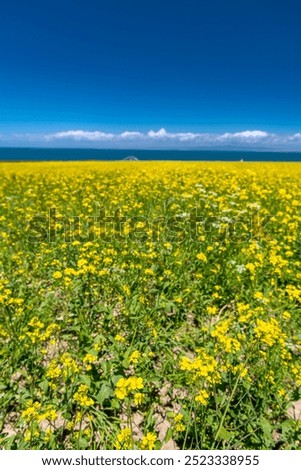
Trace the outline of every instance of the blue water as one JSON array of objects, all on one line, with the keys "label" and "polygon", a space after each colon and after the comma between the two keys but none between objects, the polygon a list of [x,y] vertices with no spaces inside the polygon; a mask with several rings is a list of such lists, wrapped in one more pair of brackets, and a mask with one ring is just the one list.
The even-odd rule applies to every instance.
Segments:
[{"label": "blue water", "polygon": [[262,152],[240,151],[185,150],[178,151],[174,150],[126,150],[114,149],[109,150],[105,149],[61,149],[39,148],[0,148],[0,161],[66,161],[97,160],[108,161],[121,160],[130,155],[134,155],[140,160],[164,160],[197,161],[238,161],[242,160],[247,161],[278,161],[301,162],[301,152]]}]

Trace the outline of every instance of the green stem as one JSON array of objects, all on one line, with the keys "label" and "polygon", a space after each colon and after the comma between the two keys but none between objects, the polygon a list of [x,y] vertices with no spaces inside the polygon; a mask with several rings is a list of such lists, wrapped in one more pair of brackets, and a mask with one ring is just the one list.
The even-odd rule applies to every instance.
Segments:
[{"label": "green stem", "polygon": [[[187,425],[184,441],[182,449],[186,449],[186,443],[188,435],[190,428],[191,427]],[[194,401],[192,400],[189,412],[189,416],[191,416],[193,405],[194,407]]]},{"label": "green stem", "polygon": [[238,375],[233,388],[231,395],[229,399],[226,407],[224,412],[219,426],[214,438],[213,444],[211,448],[213,451],[215,444],[215,443],[223,426],[224,421],[228,412],[230,405],[235,393],[240,377],[240,375]]}]

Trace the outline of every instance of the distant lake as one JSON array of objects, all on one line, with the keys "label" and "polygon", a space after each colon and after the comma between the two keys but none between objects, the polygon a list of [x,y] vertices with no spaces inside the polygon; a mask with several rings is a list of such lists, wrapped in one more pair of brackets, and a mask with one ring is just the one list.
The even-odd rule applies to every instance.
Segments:
[{"label": "distant lake", "polygon": [[26,148],[0,148],[0,161],[69,161],[92,160],[110,161],[121,160],[132,154],[142,161],[150,160],[199,161],[238,161],[242,160],[247,161],[274,161],[301,162],[301,152],[267,152],[233,151],[191,150],[141,150],[99,149],[74,149]]}]

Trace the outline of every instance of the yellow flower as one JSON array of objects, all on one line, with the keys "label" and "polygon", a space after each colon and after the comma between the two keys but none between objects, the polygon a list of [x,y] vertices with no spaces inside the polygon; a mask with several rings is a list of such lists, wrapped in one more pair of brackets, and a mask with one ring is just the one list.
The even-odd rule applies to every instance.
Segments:
[{"label": "yellow flower", "polygon": [[181,432],[185,431],[186,427],[183,423],[178,423],[177,425],[176,423],[175,430],[177,432]]},{"label": "yellow flower", "polygon": [[203,405],[206,405],[208,402],[209,395],[207,391],[205,390],[201,390],[197,396],[196,395],[195,400],[199,403]]},{"label": "yellow flower", "polygon": [[121,388],[116,388],[114,394],[115,392],[115,396],[119,399],[122,400],[127,396],[127,392],[126,388],[123,388],[119,387]]},{"label": "yellow flower", "polygon": [[140,359],[141,353],[137,350],[135,351],[130,355],[129,359],[129,363],[136,363],[134,364],[138,363],[139,357]]},{"label": "yellow flower", "polygon": [[140,446],[141,446],[141,449],[146,450],[153,450],[155,446],[155,443],[157,439],[157,437],[155,433],[149,432],[142,438]]},{"label": "yellow flower", "polygon": [[21,417],[27,422],[29,422],[38,418],[39,414],[39,411],[41,407],[41,404],[38,402],[34,402],[31,400],[30,400],[27,405],[27,408],[22,412]]},{"label": "yellow flower", "polygon": [[223,337],[219,338],[219,340],[224,347],[226,352],[233,353],[240,351],[241,347],[241,345],[239,341],[234,338],[226,337]]},{"label": "yellow flower", "polygon": [[45,442],[49,442],[51,438],[53,435],[53,431],[50,427],[46,429],[45,432],[45,436],[44,434],[43,438]]},{"label": "yellow flower", "polygon": [[53,278],[55,279],[59,279],[63,277],[63,274],[59,271],[55,271],[53,274]]},{"label": "yellow flower", "polygon": [[25,442],[29,442],[30,441],[35,437],[39,437],[39,432],[40,431],[36,430],[32,432],[31,430],[27,429],[26,429],[24,434],[24,438]]},{"label": "yellow flower", "polygon": [[131,448],[133,444],[132,432],[131,431],[129,428],[123,428],[117,436],[117,440],[115,443],[115,448],[118,450],[122,450],[120,449],[126,450],[131,449]]},{"label": "yellow flower", "polygon": [[211,315],[216,315],[218,311],[218,308],[215,306],[207,306],[206,309],[207,313]]},{"label": "yellow flower", "polygon": [[155,339],[158,337],[158,333],[156,329],[154,327],[152,330],[152,334]]},{"label": "yellow flower", "polygon": [[183,414],[179,413],[178,414],[174,416],[174,421],[177,422],[181,422],[183,418]]},{"label": "yellow flower", "polygon": [[254,293],[254,299],[259,300],[263,300],[264,298],[264,294],[263,296],[262,292],[258,291]]},{"label": "yellow flower", "polygon": [[126,379],[122,378],[120,378],[116,384],[115,393],[115,395],[118,399],[123,400],[127,395],[127,383]]},{"label": "yellow flower", "polygon": [[83,362],[88,364],[92,364],[96,362],[98,358],[97,357],[96,355],[89,353],[87,353],[83,359]]},{"label": "yellow flower", "polygon": [[174,416],[175,427],[175,431],[178,432],[183,432],[186,428],[186,427],[182,422],[183,418],[183,414],[179,413],[178,414]]},{"label": "yellow flower", "polygon": [[144,394],[139,392],[137,393],[135,393],[134,398],[134,403],[136,406],[141,404],[143,400],[144,396]]},{"label": "yellow flower", "polygon": [[129,389],[129,390],[133,391],[143,389],[144,385],[143,384],[143,379],[140,377],[131,377],[127,379],[127,385]]},{"label": "yellow flower", "polygon": [[180,368],[181,370],[190,372],[192,381],[196,381],[198,378],[202,377],[206,378],[209,382],[214,383],[219,382],[220,378],[220,372],[216,369],[218,369],[218,364],[216,360],[201,349],[202,350],[198,350],[199,356],[192,359],[184,356],[180,360]]},{"label": "yellow flower", "polygon": [[257,326],[253,329],[258,339],[269,346],[273,346],[277,342],[283,337],[279,324],[277,320],[272,318],[268,321],[266,321],[259,319],[256,320]]},{"label": "yellow flower", "polygon": [[154,276],[155,273],[154,273],[153,269],[148,268],[144,270],[144,273],[147,275]]},{"label": "yellow flower", "polygon": [[50,405],[46,407],[46,408],[38,417],[38,422],[40,423],[45,420],[51,421],[52,422],[56,420],[58,415],[54,408]]},{"label": "yellow flower", "polygon": [[80,406],[86,407],[91,406],[94,404],[94,400],[87,395],[88,389],[88,387],[89,386],[81,384],[83,385],[80,385],[76,393],[74,393],[73,398]]},{"label": "yellow flower", "polygon": [[125,338],[119,334],[118,333],[115,337],[115,340],[118,342],[125,342]]},{"label": "yellow flower", "polygon": [[196,257],[198,260],[205,262],[207,262],[207,258],[205,254],[201,252],[197,254]]},{"label": "yellow flower", "polygon": [[139,390],[143,389],[144,385],[143,384],[143,379],[140,377],[130,377],[126,379],[124,378],[120,378],[117,383],[116,386],[115,391],[115,395],[118,399],[122,400],[127,397],[129,393],[133,392],[137,392]]},{"label": "yellow flower", "polygon": [[284,311],[282,314],[283,319],[288,320],[291,318],[291,313],[287,311]]},{"label": "yellow flower", "polygon": [[58,378],[62,373],[62,371],[60,367],[58,366],[56,361],[51,361],[49,365],[46,373],[46,377],[51,379]]}]

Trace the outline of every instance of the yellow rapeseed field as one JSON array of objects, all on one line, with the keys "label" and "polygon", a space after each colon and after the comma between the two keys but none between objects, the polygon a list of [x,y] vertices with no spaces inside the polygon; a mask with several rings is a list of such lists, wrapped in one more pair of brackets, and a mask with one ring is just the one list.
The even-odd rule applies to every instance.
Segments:
[{"label": "yellow rapeseed field", "polygon": [[98,162],[47,162],[41,163],[0,163],[0,448],[6,449],[300,449],[301,422],[287,410],[300,399],[301,387],[301,238],[301,164],[268,163]]}]

